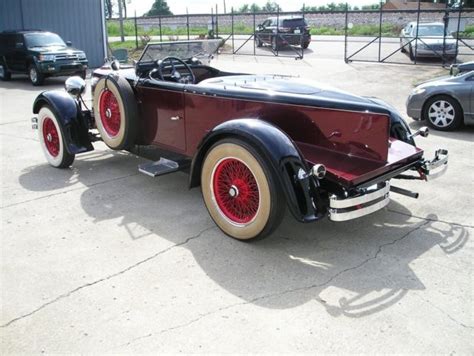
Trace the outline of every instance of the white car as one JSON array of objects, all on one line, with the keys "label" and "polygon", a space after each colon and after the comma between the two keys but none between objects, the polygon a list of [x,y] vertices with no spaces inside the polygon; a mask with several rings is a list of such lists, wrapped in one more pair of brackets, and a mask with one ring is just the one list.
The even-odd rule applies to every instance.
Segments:
[{"label": "white car", "polygon": [[410,59],[413,60],[419,57],[433,57],[455,59],[457,55],[457,45],[456,40],[450,35],[445,33],[445,28],[444,24],[439,22],[427,23],[419,23],[417,27],[417,22],[411,22],[400,32],[400,45],[402,53],[408,52]]}]

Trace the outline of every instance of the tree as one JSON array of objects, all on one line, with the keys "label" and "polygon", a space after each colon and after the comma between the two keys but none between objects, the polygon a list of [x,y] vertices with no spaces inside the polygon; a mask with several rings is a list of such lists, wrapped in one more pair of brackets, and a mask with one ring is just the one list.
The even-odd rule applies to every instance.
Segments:
[{"label": "tree", "polygon": [[261,10],[260,6],[254,3],[253,2],[250,6],[250,11],[248,12],[260,12]]},{"label": "tree", "polygon": [[271,2],[268,0],[266,4],[262,7],[261,11],[264,12],[277,12],[282,11],[281,7],[275,2]]},{"label": "tree", "polygon": [[155,0],[151,8],[145,15],[146,16],[150,16],[169,15],[173,15],[173,14],[170,10],[166,0]]},{"label": "tree", "polygon": [[105,12],[106,18],[110,19],[112,17],[113,13],[113,7],[112,0],[105,0]]},{"label": "tree", "polygon": [[237,13],[247,13],[251,10],[250,9],[248,4],[245,4],[241,6],[237,11]]}]

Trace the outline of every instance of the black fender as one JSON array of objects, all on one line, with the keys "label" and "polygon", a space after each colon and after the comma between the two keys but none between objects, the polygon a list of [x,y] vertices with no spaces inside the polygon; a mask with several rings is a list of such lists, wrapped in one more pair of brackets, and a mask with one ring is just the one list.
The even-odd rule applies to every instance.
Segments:
[{"label": "black fender", "polygon": [[289,209],[296,219],[303,222],[308,222],[316,220],[325,215],[325,209],[316,209],[312,198],[319,198],[319,192],[312,179],[297,179],[299,169],[308,172],[307,164],[291,138],[277,127],[268,122],[253,118],[243,118],[224,122],[212,129],[201,141],[191,163],[189,187],[192,188],[200,185],[201,168],[207,152],[213,144],[222,139],[231,137],[240,139],[251,145],[271,167],[285,195]]},{"label": "black fender", "polygon": [[79,103],[66,92],[62,90],[53,90],[41,93],[36,99],[33,105],[33,113],[37,114],[43,106],[48,105],[56,116],[62,133],[65,140],[65,144],[67,151],[71,154],[76,154],[94,150],[89,136],[87,119],[80,109]]}]

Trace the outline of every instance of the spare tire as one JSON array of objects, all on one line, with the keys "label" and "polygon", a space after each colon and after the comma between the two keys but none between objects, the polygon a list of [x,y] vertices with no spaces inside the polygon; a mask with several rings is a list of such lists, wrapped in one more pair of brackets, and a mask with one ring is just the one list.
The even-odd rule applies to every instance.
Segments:
[{"label": "spare tire", "polygon": [[135,142],[137,129],[138,111],[136,101],[133,90],[127,80],[122,77],[110,75],[99,80],[94,91],[94,114],[96,126],[102,139],[108,147],[117,150],[130,148]]}]

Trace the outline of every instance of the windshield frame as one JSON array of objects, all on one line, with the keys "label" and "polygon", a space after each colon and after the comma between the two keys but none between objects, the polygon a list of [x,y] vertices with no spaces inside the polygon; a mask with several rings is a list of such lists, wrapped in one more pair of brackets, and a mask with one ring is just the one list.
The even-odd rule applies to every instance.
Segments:
[{"label": "windshield frame", "polygon": [[[210,40],[169,41],[148,43],[138,61],[138,63],[148,63],[155,62],[163,59],[170,56],[179,58],[183,60],[188,60],[194,57],[198,59],[209,59],[213,54],[217,52],[222,45],[223,41],[222,39],[214,39]],[[154,47],[159,48],[160,46],[164,48],[168,47],[184,45],[182,47],[201,44],[201,51],[196,53],[189,53],[193,51],[191,51],[185,54],[193,54],[185,57],[178,56],[175,52],[163,50],[164,55],[159,58],[156,56],[154,57],[147,52],[154,50],[153,49]],[[205,48],[204,44],[214,45],[216,48]],[[156,53],[159,53],[160,49],[155,49]]]}]

